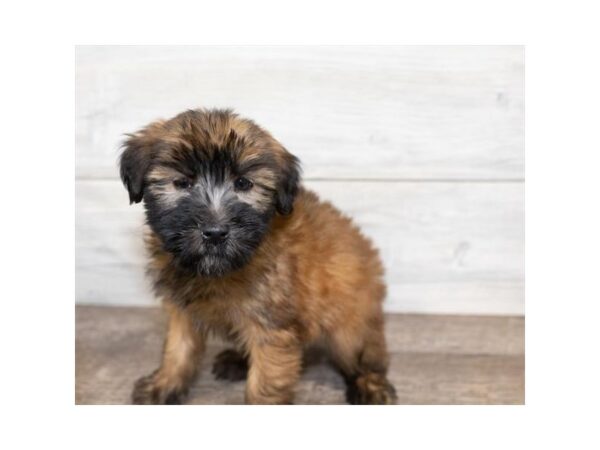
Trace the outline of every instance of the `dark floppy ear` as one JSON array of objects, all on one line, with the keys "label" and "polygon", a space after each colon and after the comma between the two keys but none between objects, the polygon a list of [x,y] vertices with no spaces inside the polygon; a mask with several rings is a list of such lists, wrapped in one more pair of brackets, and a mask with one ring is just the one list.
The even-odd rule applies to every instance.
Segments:
[{"label": "dark floppy ear", "polygon": [[284,158],[284,164],[281,172],[281,176],[277,190],[276,207],[277,212],[283,215],[289,215],[293,210],[293,204],[298,191],[300,180],[300,164],[298,158],[286,151]]},{"label": "dark floppy ear", "polygon": [[151,147],[151,143],[140,134],[130,135],[123,145],[124,150],[120,158],[120,175],[123,182],[129,193],[130,204],[134,203],[138,203],[143,199],[145,184],[145,177],[152,163],[153,157],[153,151]]}]

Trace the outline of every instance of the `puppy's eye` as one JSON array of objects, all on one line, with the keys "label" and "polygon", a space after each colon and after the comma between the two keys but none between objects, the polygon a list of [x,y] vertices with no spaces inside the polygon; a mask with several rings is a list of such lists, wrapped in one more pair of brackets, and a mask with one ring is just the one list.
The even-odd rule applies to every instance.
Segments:
[{"label": "puppy's eye", "polygon": [[252,188],[253,184],[251,181],[246,178],[242,177],[240,177],[235,180],[234,185],[235,189],[239,191],[246,191]]},{"label": "puppy's eye", "polygon": [[189,179],[183,178],[181,179],[177,179],[173,181],[174,186],[178,189],[189,189],[192,185],[191,181]]}]

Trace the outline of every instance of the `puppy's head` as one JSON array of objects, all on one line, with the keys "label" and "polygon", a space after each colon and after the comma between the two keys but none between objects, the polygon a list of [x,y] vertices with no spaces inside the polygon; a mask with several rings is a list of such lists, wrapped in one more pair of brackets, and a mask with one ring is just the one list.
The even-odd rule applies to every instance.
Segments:
[{"label": "puppy's head", "polygon": [[165,250],[172,254],[181,268],[206,276],[220,276],[241,267],[249,261],[268,230],[273,215],[291,213],[299,181],[299,161],[288,152],[267,132],[249,120],[243,119],[227,110],[193,110],[181,114],[170,120],[153,123],[127,138],[120,161],[120,175],[129,193],[130,203],[144,201],[148,224],[161,240]]}]

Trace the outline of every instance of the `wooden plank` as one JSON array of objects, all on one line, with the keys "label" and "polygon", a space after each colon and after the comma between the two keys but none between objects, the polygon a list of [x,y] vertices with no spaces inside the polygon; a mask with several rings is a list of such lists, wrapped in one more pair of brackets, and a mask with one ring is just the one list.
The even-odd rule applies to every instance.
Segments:
[{"label": "wooden plank", "polygon": [[[480,183],[346,182],[315,181],[306,184],[355,219],[381,250],[384,261],[388,286],[387,311],[462,314],[523,314],[524,286],[524,187],[522,183]],[[144,254],[140,234],[143,221],[143,207],[139,205],[129,206],[126,191],[117,180],[78,180],[76,184],[76,300],[82,303],[141,305],[157,304],[149,292],[143,277]]]},{"label": "wooden plank", "polygon": [[[524,319],[513,317],[485,317],[388,315],[386,332],[391,362],[389,376],[397,391],[400,404],[524,404]],[[78,306],[76,312],[76,404],[128,404],[134,380],[150,372],[158,366],[165,328],[165,318],[157,308],[109,308]],[[297,389],[296,404],[344,404],[344,382],[322,356],[309,358]],[[209,371],[215,355],[225,347],[223,343],[210,341],[199,376],[190,393],[189,404],[241,404],[244,397],[244,382],[231,383],[215,380]],[[504,344],[507,340],[515,343],[508,353]]]},{"label": "wooden plank", "polygon": [[319,47],[77,47],[76,59],[76,173],[79,178],[115,178],[118,148],[123,136],[158,118],[167,118],[185,109],[199,107],[231,107],[262,124],[302,160],[307,178],[466,179],[522,179],[524,174],[524,52],[521,46],[419,46],[342,47],[323,46]]},{"label": "wooden plank", "polygon": [[516,356],[524,354],[524,318],[520,316],[484,316],[400,314],[388,314],[386,322],[386,332],[389,337],[388,347],[390,352],[397,353],[424,353],[472,355],[495,355]]}]

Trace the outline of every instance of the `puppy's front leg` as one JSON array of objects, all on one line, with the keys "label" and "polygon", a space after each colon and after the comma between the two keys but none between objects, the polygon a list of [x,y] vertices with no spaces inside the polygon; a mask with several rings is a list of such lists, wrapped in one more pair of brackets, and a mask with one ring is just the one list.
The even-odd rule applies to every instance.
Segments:
[{"label": "puppy's front leg", "polygon": [[302,362],[302,347],[296,336],[291,332],[283,330],[268,333],[263,336],[255,336],[250,345],[250,365],[247,380],[245,399],[247,404],[291,404],[294,396],[293,390],[300,374]]},{"label": "puppy's front leg", "polygon": [[176,307],[167,307],[170,316],[167,336],[164,346],[162,363],[159,369],[147,376],[140,378],[135,384],[132,396],[133,404],[180,404],[187,392],[188,388],[195,377],[201,356],[205,346],[204,336],[194,325],[190,317],[183,311]]}]

